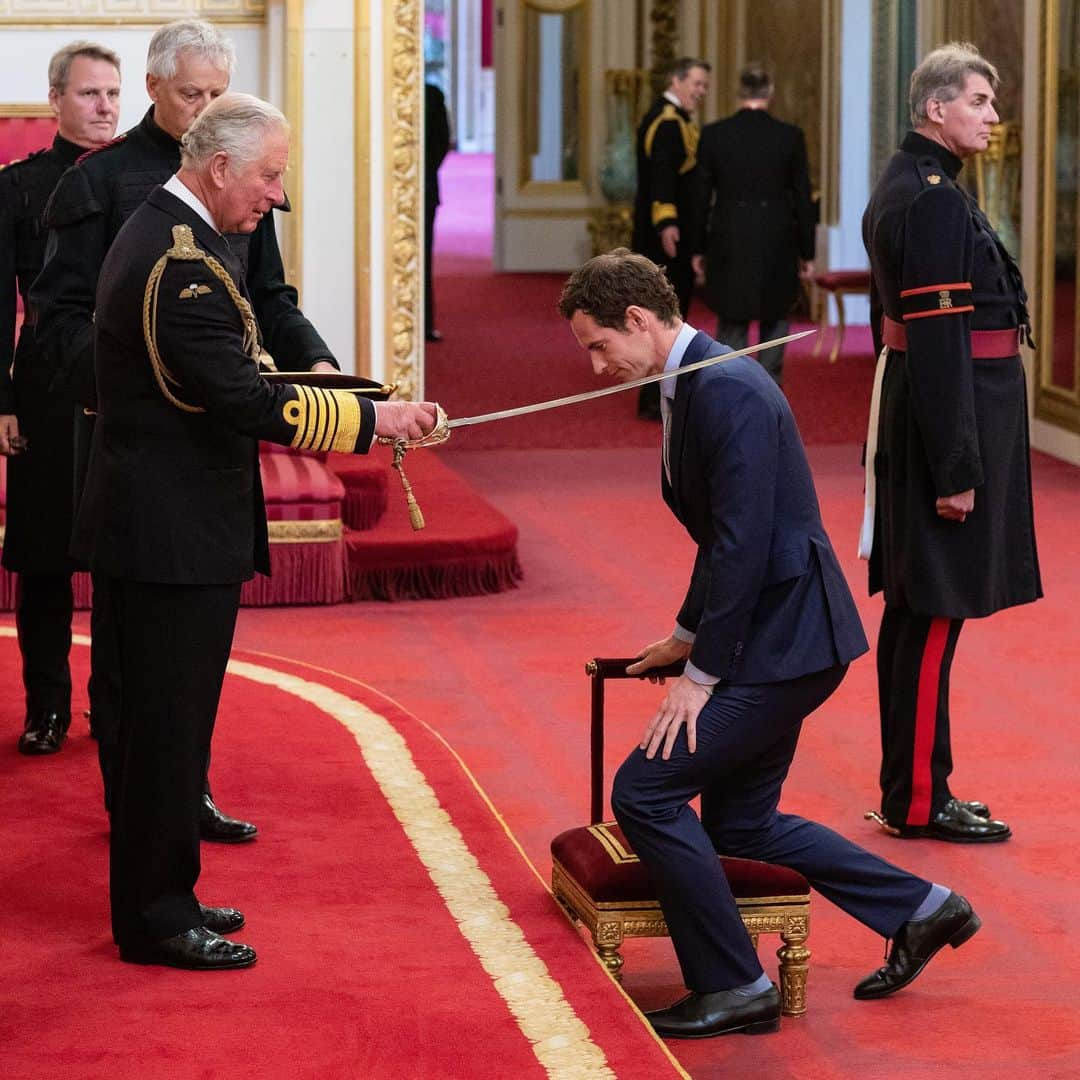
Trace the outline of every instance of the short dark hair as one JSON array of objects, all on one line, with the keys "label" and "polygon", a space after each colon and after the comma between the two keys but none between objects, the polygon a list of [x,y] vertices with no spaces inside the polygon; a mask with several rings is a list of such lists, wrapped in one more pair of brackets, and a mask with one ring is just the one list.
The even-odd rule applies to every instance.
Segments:
[{"label": "short dark hair", "polygon": [[670,87],[676,79],[684,79],[693,68],[702,68],[707,72],[711,72],[711,65],[706,61],[699,58],[686,56],[675,60],[667,71],[665,86]]},{"label": "short dark hair", "polygon": [[568,320],[578,311],[594,319],[598,326],[620,330],[626,329],[626,308],[634,305],[650,310],[666,325],[672,325],[680,315],[678,297],[663,268],[641,255],[624,248],[617,248],[605,254],[595,256],[574,272],[566,282],[558,304],[559,313]]},{"label": "short dark hair", "polygon": [[759,63],[751,63],[742,69],[739,74],[738,97],[743,100],[766,99],[772,95],[773,89],[773,81],[764,66]]}]

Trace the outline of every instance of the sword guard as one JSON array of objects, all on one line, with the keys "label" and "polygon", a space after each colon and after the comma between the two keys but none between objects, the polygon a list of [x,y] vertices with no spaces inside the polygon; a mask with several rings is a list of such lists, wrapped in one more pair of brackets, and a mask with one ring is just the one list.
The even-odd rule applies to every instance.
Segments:
[{"label": "sword guard", "polygon": [[451,434],[448,417],[440,404],[436,403],[436,421],[432,431],[418,439],[409,440],[388,436],[379,436],[376,442],[394,447],[396,454],[399,443],[406,450],[435,446],[447,442]]}]

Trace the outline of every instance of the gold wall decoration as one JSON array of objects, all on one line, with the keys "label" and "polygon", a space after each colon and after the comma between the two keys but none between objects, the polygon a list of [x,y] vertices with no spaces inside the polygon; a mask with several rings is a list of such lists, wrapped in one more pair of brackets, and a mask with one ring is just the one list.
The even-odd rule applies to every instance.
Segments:
[{"label": "gold wall decoration", "polygon": [[303,105],[304,67],[303,63],[305,24],[303,0],[285,0],[285,25],[284,111],[290,126],[290,153],[286,176],[286,187],[291,205],[291,212],[283,216],[284,239],[283,250],[285,279],[295,287],[302,300],[303,232]]},{"label": "gold wall decoration", "polygon": [[662,94],[665,88],[668,74],[676,58],[676,46],[678,39],[677,18],[679,5],[676,0],[654,0],[649,16],[652,27],[651,42],[652,46],[651,55],[652,88],[656,95]]},{"label": "gold wall decoration", "polygon": [[372,41],[371,11],[369,0],[354,0],[354,208],[355,216],[354,239],[354,325],[354,348],[356,371],[362,375],[370,375],[372,370],[371,357],[371,289],[372,271],[370,246],[372,218],[371,191],[371,88],[370,80]]},{"label": "gold wall decoration", "polygon": [[387,366],[385,381],[397,384],[400,399],[415,400],[422,391],[421,301],[422,185],[422,90],[424,78],[422,46],[423,5],[417,0],[395,0],[386,6],[384,44],[386,120],[384,143],[386,170],[386,346]]},{"label": "gold wall decoration", "polygon": [[111,24],[158,25],[181,17],[203,17],[221,23],[263,23],[266,15],[266,0],[0,0],[0,24],[40,27],[51,25]]}]

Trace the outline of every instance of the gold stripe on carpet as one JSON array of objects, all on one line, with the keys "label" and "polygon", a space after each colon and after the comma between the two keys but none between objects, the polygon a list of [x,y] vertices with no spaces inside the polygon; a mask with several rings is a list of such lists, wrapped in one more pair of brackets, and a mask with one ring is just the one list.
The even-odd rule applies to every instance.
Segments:
[{"label": "gold stripe on carpet", "polygon": [[591,1039],[588,1028],[574,1012],[558,985],[499,899],[492,884],[413,759],[405,741],[387,719],[341,693],[314,682],[248,662],[230,660],[229,673],[274,687],[311,703],[346,727],[353,735],[374,778],[463,934],[510,1010],[542,1067],[553,1080],[579,1080],[583,1078],[615,1078],[603,1052]]}]

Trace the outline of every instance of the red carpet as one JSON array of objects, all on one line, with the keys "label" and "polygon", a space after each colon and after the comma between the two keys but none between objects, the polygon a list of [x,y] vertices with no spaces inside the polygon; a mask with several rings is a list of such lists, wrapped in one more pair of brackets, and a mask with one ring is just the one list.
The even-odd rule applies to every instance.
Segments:
[{"label": "red carpet", "polygon": [[[416,1077],[675,1076],[677,1068],[570,928],[456,758],[425,725],[368,687],[326,672],[259,655],[237,654],[226,687],[215,745],[217,797],[224,806],[243,806],[262,826],[258,841],[231,849],[204,845],[203,900],[241,906],[249,923],[236,937],[258,947],[260,962],[251,971],[199,974],[121,964],[107,934],[105,831],[98,799],[94,746],[80,721],[62,754],[49,759],[22,759],[9,738],[0,749],[5,855],[5,963],[0,985],[0,1035],[6,1076],[110,1078],[122,1072],[143,1077]],[[9,626],[0,638],[4,714],[18,714],[16,646]],[[76,677],[85,680],[87,648],[75,646]]]},{"label": "red carpet", "polygon": [[[451,154],[439,174],[443,202],[437,215],[434,266],[436,322],[445,340],[427,347],[425,394],[441,403],[451,417],[473,415],[592,389],[607,384],[592,374],[590,363],[555,308],[566,274],[494,274],[491,261],[492,202],[492,162],[489,156]],[[828,341],[821,357],[813,358],[813,336],[788,347],[785,357],[785,387],[806,443],[849,443],[864,440],[873,374],[873,355],[867,327],[850,327],[836,365],[827,363]],[[585,404],[459,431],[454,441],[465,449],[550,447],[655,446],[658,440],[658,425],[636,419],[636,393],[628,392]],[[696,328],[713,333],[717,318],[698,300],[689,317]]]},{"label": "red carpet", "polygon": [[[1080,809],[1080,770],[1076,720],[1080,698],[1080,579],[1070,540],[1080,516],[1080,472],[1036,455],[1036,508],[1047,600],[965,626],[953,670],[955,786],[960,795],[985,799],[1014,826],[1015,839],[991,848],[891,840],[861,817],[876,802],[877,732],[873,657],[858,659],[836,697],[808,723],[783,806],[819,819],[884,855],[968,894],[984,919],[984,930],[959,951],[946,950],[916,985],[886,1002],[855,1002],[850,988],[881,962],[882,942],[819,897],[813,901],[808,1014],[772,1037],[669,1044],[697,1080],[740,1075],[864,1080],[1011,1080],[1016,1077],[1065,1078],[1080,1075],[1080,1021],[1069,989],[1080,976],[1080,958],[1067,942],[1080,914],[1080,876],[1068,827]],[[667,632],[692,560],[689,542],[658,499],[652,450],[455,452],[453,466],[519,525],[525,577],[520,589],[499,596],[310,612],[244,611],[239,640],[357,673],[438,726],[470,765],[535,864],[545,867],[551,837],[587,816],[588,688],[582,665],[591,656],[629,651]],[[853,556],[861,503],[857,447],[812,447],[811,457],[826,518],[872,639],[876,634],[881,602],[865,598],[865,569]],[[660,1006],[680,993],[678,971],[668,941],[632,941],[624,948],[626,988],[643,1007]],[[608,776],[639,733],[655,689],[621,684],[610,691]],[[762,939],[763,963],[775,973],[774,946]]]}]

